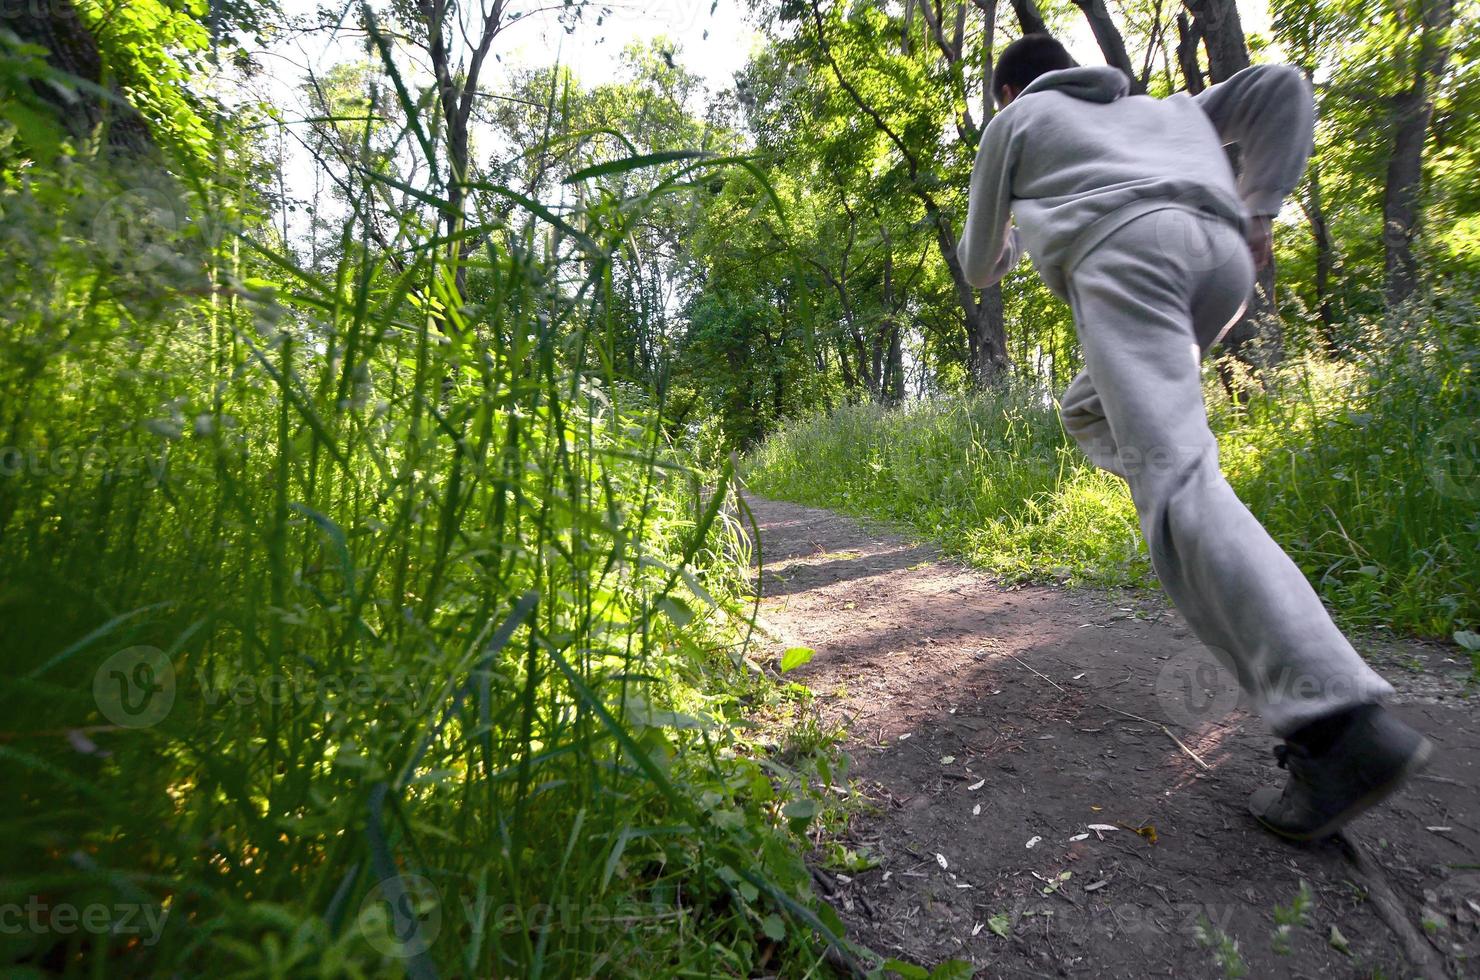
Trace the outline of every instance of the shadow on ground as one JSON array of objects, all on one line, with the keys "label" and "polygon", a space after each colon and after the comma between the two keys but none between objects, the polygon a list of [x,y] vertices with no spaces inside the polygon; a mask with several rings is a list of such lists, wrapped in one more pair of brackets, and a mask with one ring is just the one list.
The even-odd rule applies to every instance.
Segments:
[{"label": "shadow on ground", "polygon": [[[880,862],[861,874],[821,868],[818,875],[856,940],[879,953],[930,965],[951,958],[971,960],[984,976],[1213,976],[1388,977],[1480,975],[1480,785],[1474,760],[1480,745],[1480,716],[1459,662],[1443,647],[1378,639],[1357,643],[1400,691],[1396,710],[1435,739],[1440,751],[1428,773],[1339,838],[1316,846],[1290,846],[1260,831],[1244,807],[1256,786],[1282,776],[1270,755],[1274,740],[1239,704],[1232,683],[1159,596],[1002,585],[983,573],[941,561],[934,550],[825,511],[753,498],[764,558],[762,618],[780,646],[807,645],[818,654],[794,676],[816,690],[825,716],[848,724],[852,774],[872,807],[852,825],[846,843]],[[1305,882],[1313,900],[1304,916],[1289,913]]]}]

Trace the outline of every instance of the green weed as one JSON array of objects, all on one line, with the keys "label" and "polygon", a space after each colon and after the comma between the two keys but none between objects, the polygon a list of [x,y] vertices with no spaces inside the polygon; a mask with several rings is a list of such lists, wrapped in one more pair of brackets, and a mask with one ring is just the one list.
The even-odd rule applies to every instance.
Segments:
[{"label": "green weed", "polygon": [[1271,944],[1274,951],[1279,955],[1289,955],[1291,948],[1291,940],[1294,929],[1298,927],[1308,927],[1310,923],[1310,914],[1314,907],[1314,896],[1307,882],[1302,881],[1299,890],[1288,906],[1276,905],[1274,911],[1275,929],[1272,935]]},{"label": "green weed", "polygon": [[1248,975],[1248,968],[1242,956],[1237,942],[1222,930],[1213,926],[1203,915],[1194,926],[1194,937],[1199,945],[1212,950],[1214,962],[1225,977],[1234,980]]},{"label": "green weed", "polygon": [[[3,264],[7,342],[0,346],[0,613],[5,674],[0,760],[11,802],[0,822],[9,844],[0,901],[37,909],[33,927],[0,938],[0,959],[62,975],[182,975],[214,970],[244,975],[748,975],[761,960],[800,975],[821,961],[815,936],[842,932],[834,913],[814,897],[802,855],[819,808],[805,776],[766,757],[737,728],[762,681],[743,664],[749,550],[725,471],[700,472],[662,436],[657,401],[612,380],[603,330],[624,221],[645,204],[560,218],[538,209],[484,214],[479,249],[459,256],[417,212],[405,216],[392,249],[367,240],[365,215],[347,218],[338,254],[313,269],[245,231],[201,244],[172,223],[148,229],[160,259],[90,233],[88,220],[134,192],[80,158],[70,167],[0,186],[4,249],[32,261]],[[63,928],[66,909],[146,910],[157,929]],[[252,202],[211,187],[179,194],[187,228]],[[829,741],[808,728],[795,733],[796,765],[816,766]],[[366,169],[348,204],[372,200],[384,178]]]},{"label": "green weed", "polygon": [[[1269,378],[1265,389],[1232,401],[1209,368],[1206,394],[1225,472],[1238,494],[1293,557],[1347,626],[1388,626],[1427,636],[1447,636],[1480,622],[1480,518],[1476,426],[1480,417],[1475,304],[1461,292],[1369,330],[1365,347],[1348,362],[1296,359]],[[1010,578],[1109,586],[1154,583],[1132,503],[1122,481],[1093,468],[1064,435],[1051,394],[1022,384],[976,395],[920,401],[894,410],[855,404],[786,425],[744,461],[744,477],[757,492],[900,523],[937,541],[948,551]]]}]

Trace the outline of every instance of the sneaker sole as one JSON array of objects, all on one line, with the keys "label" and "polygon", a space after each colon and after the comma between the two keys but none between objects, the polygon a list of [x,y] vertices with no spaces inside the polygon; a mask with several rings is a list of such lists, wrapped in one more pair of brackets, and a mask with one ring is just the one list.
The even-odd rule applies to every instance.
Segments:
[{"label": "sneaker sole", "polygon": [[1351,821],[1390,796],[1416,774],[1426,768],[1433,754],[1433,744],[1425,737],[1411,756],[1389,779],[1370,790],[1328,821],[1311,832],[1300,834],[1281,829],[1265,821],[1261,815],[1254,814],[1259,823],[1267,830],[1284,839],[1299,842],[1310,842],[1332,835]]}]

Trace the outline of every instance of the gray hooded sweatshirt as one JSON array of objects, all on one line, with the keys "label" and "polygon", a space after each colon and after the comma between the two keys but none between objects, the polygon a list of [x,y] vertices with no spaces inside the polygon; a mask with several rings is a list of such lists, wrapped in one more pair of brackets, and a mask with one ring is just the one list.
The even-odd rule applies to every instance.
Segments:
[{"label": "gray hooded sweatshirt", "polygon": [[[1193,97],[1181,93],[1165,99],[1130,95],[1127,77],[1114,67],[1098,66],[1051,71],[1037,78],[991,120],[981,138],[971,182],[968,215],[958,251],[967,281],[980,288],[1000,280],[1027,250],[1047,286],[1067,300],[1067,280],[1079,260],[1117,228],[1138,216],[1167,207],[1208,214],[1243,229],[1249,216],[1273,216],[1299,180],[1311,150],[1314,116],[1310,88],[1297,70],[1284,66],[1253,66]],[[1238,143],[1241,173],[1236,180],[1223,146]]]}]

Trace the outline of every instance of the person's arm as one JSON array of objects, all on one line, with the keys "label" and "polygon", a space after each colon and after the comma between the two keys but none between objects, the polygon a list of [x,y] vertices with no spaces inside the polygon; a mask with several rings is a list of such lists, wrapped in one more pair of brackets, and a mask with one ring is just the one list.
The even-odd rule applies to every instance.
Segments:
[{"label": "person's arm", "polygon": [[1314,107],[1310,87],[1299,71],[1289,66],[1264,65],[1247,68],[1194,97],[1194,101],[1205,111],[1223,143],[1239,145],[1238,190],[1250,216],[1265,224],[1279,213],[1284,200],[1300,180],[1313,147]]},{"label": "person's arm", "polygon": [[1017,230],[1011,227],[1011,188],[1013,166],[1010,118],[999,114],[987,126],[981,137],[970,185],[967,217],[957,251],[967,283],[983,289],[999,280],[1019,261],[1021,250]]}]

